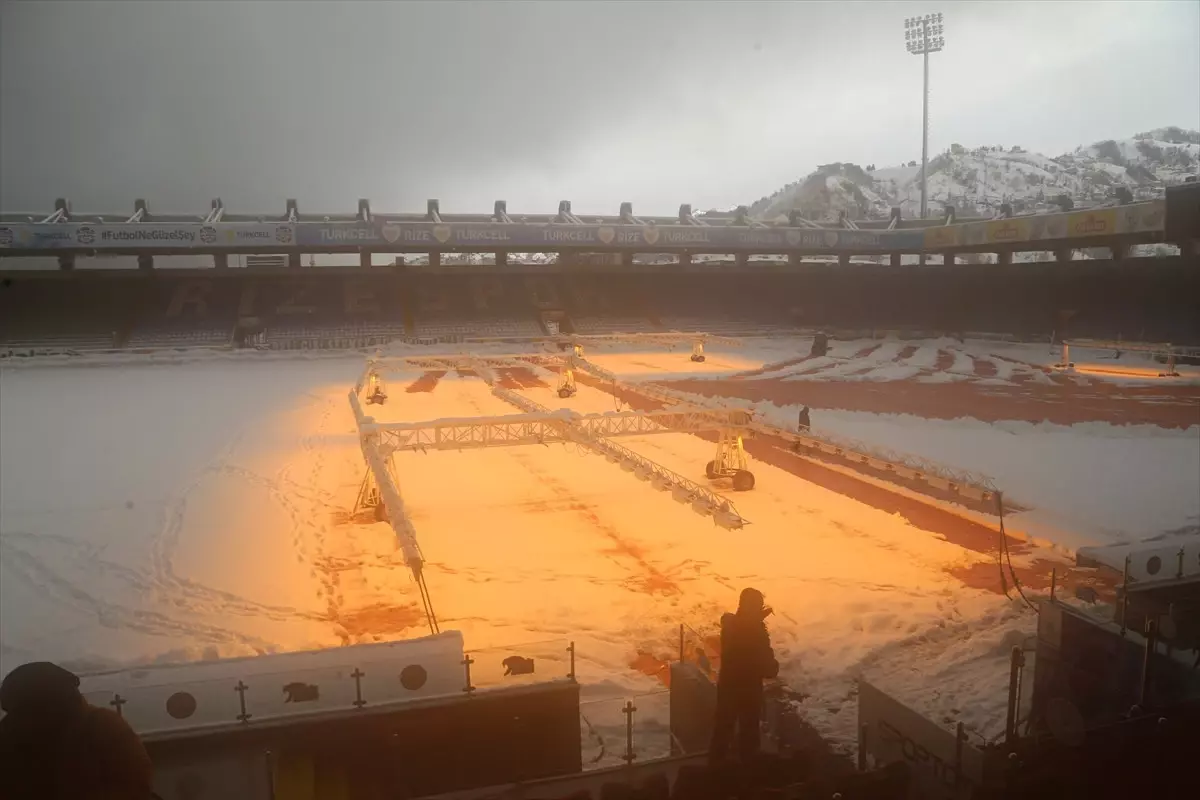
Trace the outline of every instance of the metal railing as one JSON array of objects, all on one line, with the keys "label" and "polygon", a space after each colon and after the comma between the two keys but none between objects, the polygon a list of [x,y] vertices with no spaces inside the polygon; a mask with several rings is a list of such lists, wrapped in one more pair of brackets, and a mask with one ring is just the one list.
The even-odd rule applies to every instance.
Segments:
[{"label": "metal railing", "polygon": [[[937,478],[962,490],[969,490],[981,499],[989,498],[998,491],[993,478],[983,473],[954,467],[919,456],[827,432],[807,431],[803,434],[755,419],[748,427],[753,431],[787,440],[815,450],[866,463],[873,461],[883,468],[900,466],[923,478]],[[674,391],[650,382],[624,385],[629,389],[665,402],[713,406],[717,402],[702,396]]]},{"label": "metal railing", "polygon": [[[754,419],[746,426],[750,431],[780,438],[799,445],[804,449],[852,461],[877,469],[900,473],[901,477],[939,483],[950,493],[967,495],[978,501],[989,501],[998,491],[994,479],[983,473],[954,467],[919,456],[825,432],[807,431],[803,434]],[[610,382],[615,386],[671,405],[686,404],[694,406],[728,408],[728,403],[720,403],[704,396],[674,391],[651,382],[630,383],[621,380],[613,373],[579,357],[573,357],[575,367]]]},{"label": "metal railing", "polygon": [[666,688],[599,698],[582,698],[580,702],[580,716],[583,766],[585,770],[600,769],[669,756],[674,752],[670,723],[670,691]]}]

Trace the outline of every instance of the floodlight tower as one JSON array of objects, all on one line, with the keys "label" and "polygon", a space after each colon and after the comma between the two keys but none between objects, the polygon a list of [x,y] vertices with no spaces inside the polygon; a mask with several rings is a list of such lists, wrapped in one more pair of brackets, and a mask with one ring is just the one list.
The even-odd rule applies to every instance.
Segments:
[{"label": "floodlight tower", "polygon": [[942,14],[938,13],[905,19],[905,36],[907,49],[911,54],[923,56],[924,66],[922,156],[920,216],[925,219],[927,212],[927,185],[929,98],[929,53],[941,51],[944,45]]}]

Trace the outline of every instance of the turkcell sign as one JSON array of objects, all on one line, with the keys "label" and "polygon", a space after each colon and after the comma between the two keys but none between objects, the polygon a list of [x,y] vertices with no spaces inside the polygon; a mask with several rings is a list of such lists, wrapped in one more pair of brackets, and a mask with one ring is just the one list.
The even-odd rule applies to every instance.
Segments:
[{"label": "turkcell sign", "polygon": [[296,245],[296,236],[295,225],[288,223],[262,224],[245,223],[214,223],[200,225],[195,246],[220,248],[231,247],[290,247]]},{"label": "turkcell sign", "polygon": [[45,249],[78,247],[74,237],[75,226],[58,224],[34,224],[4,225],[0,224],[0,249]]},{"label": "turkcell sign", "polygon": [[299,245],[303,247],[334,246],[338,247],[351,246],[370,246],[384,243],[379,234],[377,227],[363,223],[301,223],[295,226]]}]

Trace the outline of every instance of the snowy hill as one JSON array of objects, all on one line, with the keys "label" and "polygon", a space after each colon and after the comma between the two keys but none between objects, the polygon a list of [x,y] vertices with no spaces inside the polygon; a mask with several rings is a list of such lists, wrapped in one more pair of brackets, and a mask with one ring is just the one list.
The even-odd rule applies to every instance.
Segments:
[{"label": "snowy hill", "polygon": [[[1160,196],[1164,188],[1200,171],[1200,133],[1172,127],[1158,129],[1119,140],[1105,140],[1053,158],[1014,147],[987,146],[968,149],[957,143],[930,159],[928,187],[930,215],[939,215],[946,204],[954,206],[959,216],[992,216],[1003,202],[1011,203],[1016,214],[1058,209],[1054,199],[1066,195],[1075,207],[1087,207],[1111,201],[1122,186],[1137,200]],[[920,214],[920,165],[914,161],[902,166],[879,169],[847,163],[824,164],[811,174],[752,204],[749,213],[760,220],[777,220],[795,208],[814,221],[834,221],[843,210],[852,219],[887,219],[891,208],[899,205],[906,218]]]}]

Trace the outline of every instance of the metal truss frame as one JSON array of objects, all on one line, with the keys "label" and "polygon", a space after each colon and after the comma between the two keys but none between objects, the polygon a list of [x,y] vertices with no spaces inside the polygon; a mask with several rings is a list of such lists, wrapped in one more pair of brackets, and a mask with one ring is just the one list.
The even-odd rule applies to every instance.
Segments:
[{"label": "metal truss frame", "polygon": [[517,355],[481,356],[451,354],[442,356],[383,357],[370,360],[368,367],[372,367],[377,371],[403,371],[416,369],[437,370],[474,369],[481,365],[491,367],[512,366],[521,356]]},{"label": "metal truss frame", "polygon": [[[874,469],[894,474],[903,479],[921,481],[941,490],[980,502],[991,501],[999,491],[993,479],[982,473],[957,468],[914,455],[827,433],[807,432],[803,434],[753,419],[746,424],[749,431],[783,439],[799,446],[800,453],[823,454],[859,463]],[[623,382],[612,373],[577,356],[567,358],[573,367],[613,383],[617,386],[669,404],[696,404],[695,400],[650,382],[633,384]]]},{"label": "metal truss frame", "polygon": [[1061,341],[1061,354],[1059,362],[1054,365],[1057,370],[1070,370],[1075,368],[1070,356],[1070,347],[1142,353],[1163,358],[1165,365],[1164,370],[1158,377],[1180,377],[1176,367],[1176,362],[1179,357],[1194,357],[1200,354],[1200,348],[1188,347],[1178,347],[1168,343],[1128,343],[1112,340],[1073,339]]},{"label": "metal truss frame", "polygon": [[[752,415],[744,410],[680,407],[648,412],[623,412],[583,415],[565,409],[555,412],[496,385],[490,366],[507,366],[522,363],[511,356],[490,357],[467,355],[462,356],[372,359],[348,395],[368,472],[360,497],[377,492],[404,558],[419,587],[430,628],[436,633],[438,626],[423,574],[424,559],[390,458],[394,452],[409,450],[455,450],[564,442],[575,442],[631,467],[635,474],[662,488],[671,487],[676,500],[690,503],[698,513],[711,514],[718,524],[735,530],[746,523],[729,500],[615,443],[606,441],[607,437],[736,429],[749,433]],[[378,372],[414,367],[474,370],[491,387],[494,395],[530,413],[507,416],[437,420],[417,423],[377,423],[365,413],[358,395]]]},{"label": "metal truss frame", "polygon": [[[747,522],[736,509],[732,502],[709,489],[615,442],[591,435],[585,430],[574,426],[571,421],[565,419],[558,423],[567,439],[588,448],[612,462],[622,464],[638,478],[649,482],[657,488],[670,489],[677,500],[688,503],[697,513],[713,516],[715,522],[729,529],[741,529]],[[533,415],[553,414],[549,409],[510,390],[494,387],[492,391],[495,396]]]},{"label": "metal truss frame", "polygon": [[643,412],[621,412],[582,415],[567,409],[515,415],[472,418],[458,418],[412,423],[379,423],[364,421],[360,431],[378,436],[383,453],[416,450],[456,450],[557,443],[576,440],[562,427],[567,424],[590,439],[732,429],[748,429],[752,419],[750,413],[739,409],[718,409],[690,406]]},{"label": "metal truss frame", "polygon": [[563,335],[555,339],[573,343],[587,344],[593,342],[616,342],[634,344],[652,343],[671,344],[691,342],[722,344],[741,348],[744,344],[741,339],[702,332],[693,332],[667,331],[663,332],[617,334],[575,334]]}]

